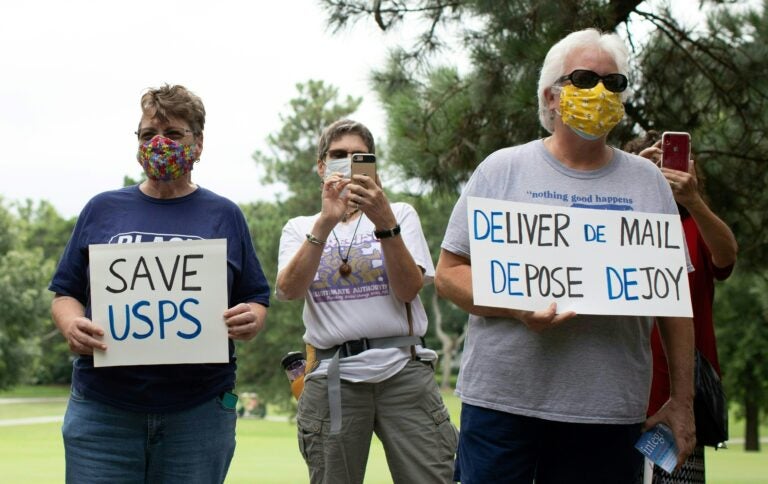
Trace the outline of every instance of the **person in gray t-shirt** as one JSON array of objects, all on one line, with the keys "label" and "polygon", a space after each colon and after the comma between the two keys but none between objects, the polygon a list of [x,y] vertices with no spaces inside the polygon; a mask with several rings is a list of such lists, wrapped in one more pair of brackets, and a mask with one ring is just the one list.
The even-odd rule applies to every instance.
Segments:
[{"label": "person in gray t-shirt", "polygon": [[683,462],[692,449],[695,441],[692,408],[693,384],[693,334],[691,318],[658,317],[669,363],[672,389],[670,400],[657,414],[645,420],[651,373],[649,340],[653,317],[578,315],[570,311],[558,313],[556,303],[535,312],[474,305],[467,214],[467,197],[588,208],[674,214],[678,212],[668,183],[651,163],[606,144],[606,136],[623,116],[622,96],[627,94],[628,51],[620,37],[590,29],[568,35],[550,49],[543,64],[539,84],[539,118],[551,137],[494,152],[477,167],[453,210],[443,243],[435,279],[438,292],[469,313],[469,327],[457,388],[462,404],[460,439],[455,479],[464,482],[632,482],[642,464],[642,455],[632,447],[642,431],[662,422],[672,429],[679,450],[678,462]]}]

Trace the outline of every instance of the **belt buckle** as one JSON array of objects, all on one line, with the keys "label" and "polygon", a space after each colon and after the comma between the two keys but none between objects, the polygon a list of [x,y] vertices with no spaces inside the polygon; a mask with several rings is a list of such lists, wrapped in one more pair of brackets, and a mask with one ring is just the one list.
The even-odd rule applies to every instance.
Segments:
[{"label": "belt buckle", "polygon": [[343,346],[346,356],[353,356],[363,352],[369,349],[368,341],[366,338],[344,342]]}]

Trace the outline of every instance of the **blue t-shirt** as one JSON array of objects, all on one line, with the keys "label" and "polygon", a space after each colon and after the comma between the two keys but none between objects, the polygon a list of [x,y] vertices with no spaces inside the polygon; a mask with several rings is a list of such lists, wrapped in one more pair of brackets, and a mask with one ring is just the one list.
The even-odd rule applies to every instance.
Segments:
[{"label": "blue t-shirt", "polygon": [[[245,219],[239,207],[229,200],[201,187],[186,196],[170,199],[159,199],[146,196],[137,185],[99,194],[90,200],[81,212],[49,287],[55,293],[75,298],[85,306],[86,317],[91,318],[88,244],[152,242],[225,238],[227,242],[227,282],[228,308],[244,302],[255,302],[268,307],[270,291],[253,246]],[[72,385],[86,397],[127,410],[143,412],[171,412],[193,407],[235,386],[235,365],[234,343],[229,340],[230,362],[225,364],[192,364],[125,366],[94,368],[92,356],[81,355],[74,361]]]}]

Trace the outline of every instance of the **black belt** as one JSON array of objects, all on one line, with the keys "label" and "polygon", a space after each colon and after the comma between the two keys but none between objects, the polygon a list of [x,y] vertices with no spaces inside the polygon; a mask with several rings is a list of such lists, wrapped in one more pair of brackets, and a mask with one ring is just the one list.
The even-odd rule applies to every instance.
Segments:
[{"label": "black belt", "polygon": [[394,336],[396,337],[371,338],[363,338],[356,340],[347,341],[327,349],[315,348],[317,361],[334,357],[337,351],[339,352],[339,358],[344,358],[357,355],[370,349],[399,347],[408,346],[400,344],[393,346],[392,343],[402,343],[402,338],[418,338],[418,340],[411,340],[414,342],[409,342],[410,345],[419,344],[423,347],[426,347],[425,342],[423,337]]}]

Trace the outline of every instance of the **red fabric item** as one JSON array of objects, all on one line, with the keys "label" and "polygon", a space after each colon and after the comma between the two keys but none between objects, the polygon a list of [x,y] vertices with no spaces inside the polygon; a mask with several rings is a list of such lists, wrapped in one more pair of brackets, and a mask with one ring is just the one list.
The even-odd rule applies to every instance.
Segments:
[{"label": "red fabric item", "polygon": [[[725,280],[731,273],[733,269],[733,265],[723,268],[713,266],[711,255],[699,232],[693,217],[687,216],[682,221],[684,231],[691,262],[695,268],[694,272],[688,273],[689,283],[691,294],[695,335],[695,346],[720,374],[720,368],[718,359],[712,312],[712,307],[714,296],[714,280]],[[654,415],[668,400],[670,391],[669,374],[666,357],[662,345],[658,327],[654,325],[651,338],[651,344],[653,356],[653,377],[647,415]]]}]

